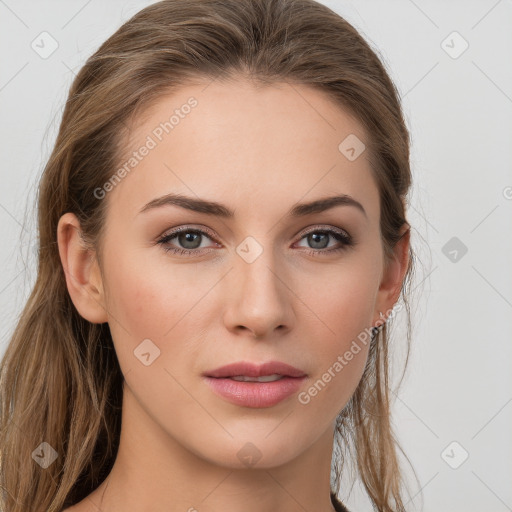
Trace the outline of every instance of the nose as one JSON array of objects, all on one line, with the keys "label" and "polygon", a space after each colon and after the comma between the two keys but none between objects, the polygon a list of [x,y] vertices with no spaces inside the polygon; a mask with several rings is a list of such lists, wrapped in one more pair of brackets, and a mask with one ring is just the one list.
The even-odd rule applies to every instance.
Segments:
[{"label": "nose", "polygon": [[275,262],[270,251],[265,250],[256,260],[250,263],[235,255],[234,267],[228,276],[229,299],[224,314],[224,322],[228,330],[238,334],[243,331],[248,331],[256,338],[269,338],[277,331],[284,333],[291,329],[293,320],[293,311],[291,301],[294,295],[286,283],[286,277],[283,271],[276,268]]}]

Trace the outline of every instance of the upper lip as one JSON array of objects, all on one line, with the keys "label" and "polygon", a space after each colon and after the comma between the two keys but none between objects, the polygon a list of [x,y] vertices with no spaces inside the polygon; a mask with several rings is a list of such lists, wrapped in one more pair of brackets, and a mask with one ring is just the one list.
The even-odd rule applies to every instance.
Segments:
[{"label": "upper lip", "polygon": [[205,372],[205,376],[218,378],[238,376],[257,377],[266,376],[275,374],[292,377],[302,377],[306,376],[306,373],[299,369],[285,363],[277,361],[272,361],[261,364],[257,364],[242,361],[233,363],[223,366],[211,371]]}]

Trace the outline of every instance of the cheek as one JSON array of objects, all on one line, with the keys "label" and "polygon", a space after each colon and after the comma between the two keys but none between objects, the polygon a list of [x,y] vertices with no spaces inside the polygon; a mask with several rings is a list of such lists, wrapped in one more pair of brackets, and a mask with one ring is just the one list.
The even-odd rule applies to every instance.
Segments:
[{"label": "cheek", "polygon": [[[308,280],[302,281],[302,290],[298,295],[305,298],[304,302],[314,314],[310,321],[321,321],[321,332],[327,337],[326,343],[330,350],[342,347],[356,337],[363,331],[371,326],[372,318],[378,287],[377,277],[371,267],[360,262],[355,265],[350,264],[340,265],[339,269],[334,270],[331,268],[317,274],[314,280]],[[335,344],[327,343],[329,339]]]},{"label": "cheek", "polygon": [[[105,263],[105,274],[107,278],[107,300],[109,315],[109,323],[120,363],[124,360],[127,368],[132,365],[133,352],[144,339],[151,339],[162,352],[173,351],[173,358],[187,352],[187,345],[192,344],[197,327],[193,320],[205,313],[204,309],[209,301],[204,299],[210,289],[214,287],[218,277],[212,273],[206,274],[197,272],[191,266],[166,264],[158,259],[149,266],[149,256],[135,252],[129,257],[111,259]],[[168,343],[177,339],[180,343]]]},{"label": "cheek", "polygon": [[[327,332],[326,336],[311,336],[315,340],[314,349],[314,357],[316,361],[316,371],[303,393],[297,397],[312,417],[325,418],[330,410],[330,416],[326,419],[330,421],[344,408],[360,382],[367,361],[370,339],[371,305],[372,301],[371,286],[364,287],[360,280],[355,285],[340,288],[333,282],[324,294],[318,294],[314,297],[316,306],[313,306],[328,329],[322,327],[322,332]],[[319,323],[315,318],[312,322]],[[313,333],[313,329],[308,330]]]},{"label": "cheek", "polygon": [[[307,325],[303,325],[303,329],[311,334],[310,338],[315,340],[314,355],[318,362],[317,372],[299,402],[318,411],[320,416],[323,408],[337,413],[345,406],[359,383],[367,360],[369,347],[372,316],[378,285],[377,276],[370,260],[365,263],[362,259],[355,263],[340,265],[339,271],[317,274],[313,288],[308,280],[309,294],[304,287],[301,296],[307,297],[305,303],[316,315],[305,315]],[[316,332],[313,323],[317,326]]]}]

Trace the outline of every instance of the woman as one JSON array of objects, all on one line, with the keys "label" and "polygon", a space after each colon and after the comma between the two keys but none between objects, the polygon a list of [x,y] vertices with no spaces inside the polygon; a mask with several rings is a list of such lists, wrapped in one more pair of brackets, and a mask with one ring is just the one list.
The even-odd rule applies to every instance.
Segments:
[{"label": "woman", "polygon": [[403,482],[390,420],[387,322],[400,296],[408,309],[406,288],[414,265],[405,202],[410,185],[409,140],[396,89],[374,51],[348,22],[326,7],[311,0],[164,0],[143,9],[111,36],[83,66],[71,88],[55,145],[42,177],[38,204],[40,244],[38,277],[1,364],[1,473],[4,511],[176,511],[180,510],[315,511],[347,510],[338,497],[342,467],[355,466],[376,510],[405,510]]}]

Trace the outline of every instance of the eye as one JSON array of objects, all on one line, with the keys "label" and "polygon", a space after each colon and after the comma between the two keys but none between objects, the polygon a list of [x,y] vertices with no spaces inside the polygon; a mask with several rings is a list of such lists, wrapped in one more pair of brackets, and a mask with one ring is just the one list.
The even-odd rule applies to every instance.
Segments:
[{"label": "eye", "polygon": [[[344,250],[355,245],[353,238],[348,233],[343,230],[330,228],[322,229],[316,227],[309,231],[302,236],[301,240],[306,240],[310,245],[312,247],[305,252],[315,255],[336,252]],[[339,243],[338,247],[328,248],[330,239],[334,239]]]},{"label": "eye", "polygon": [[[183,226],[172,231],[161,238],[156,242],[163,246],[164,251],[184,255],[191,255],[201,253],[203,248],[202,243],[205,238],[212,238],[212,235],[207,231],[199,229],[193,229],[187,226]],[[183,247],[177,247],[168,244],[176,238],[176,243],[180,244]]]}]

